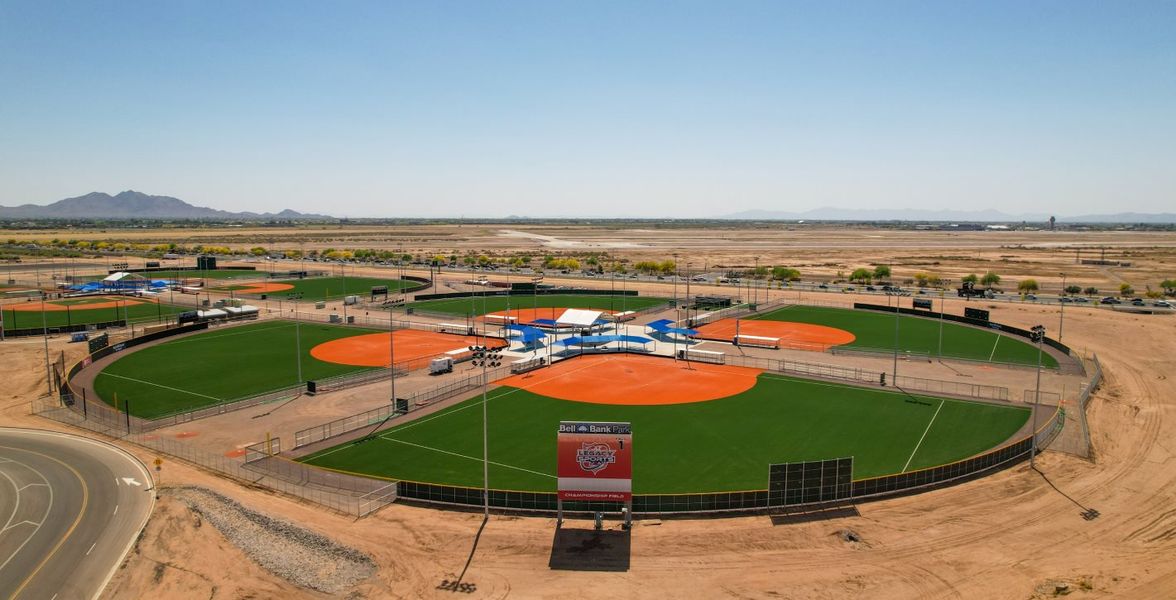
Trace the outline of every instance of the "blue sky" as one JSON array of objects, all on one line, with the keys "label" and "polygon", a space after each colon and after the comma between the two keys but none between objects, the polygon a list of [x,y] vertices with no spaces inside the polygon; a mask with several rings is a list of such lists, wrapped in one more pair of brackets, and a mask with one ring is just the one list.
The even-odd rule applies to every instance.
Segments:
[{"label": "blue sky", "polygon": [[44,203],[93,191],[141,190],[227,210],[298,210],[348,216],[710,216],[748,209],[804,210],[826,206],[850,208],[981,208],[1066,215],[1128,211],[1173,211],[1176,200],[1176,2],[418,2],[0,2],[0,204]]}]

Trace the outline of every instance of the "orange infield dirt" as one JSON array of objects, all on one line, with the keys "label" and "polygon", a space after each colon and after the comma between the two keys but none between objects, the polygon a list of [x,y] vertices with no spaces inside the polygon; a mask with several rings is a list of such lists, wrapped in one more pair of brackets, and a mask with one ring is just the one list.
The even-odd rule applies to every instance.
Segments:
[{"label": "orange infield dirt", "polygon": [[[530,323],[538,319],[544,319],[555,320],[565,312],[569,308],[557,307],[541,307],[539,308],[526,308],[512,309],[509,311],[500,311],[488,313],[481,319],[485,320],[485,316],[497,316],[504,317],[508,315],[513,318],[515,318],[517,323],[524,324]],[[601,309],[591,309],[600,311],[611,315],[612,311]]]},{"label": "orange infield dirt", "polygon": [[723,341],[732,341],[736,333],[736,324],[738,320],[738,334],[745,335],[780,338],[780,347],[824,352],[831,347],[850,343],[857,339],[853,334],[842,329],[805,323],[758,320],[723,319],[697,328],[700,338]]},{"label": "orange infield dirt", "polygon": [[[58,304],[48,301],[44,303],[44,312],[82,311],[86,310],[120,308],[126,304],[155,303],[153,299],[130,297],[118,297],[118,299],[99,302],[66,305]],[[39,301],[30,303],[5,305],[3,309],[21,312],[38,312],[42,310],[42,305]]]},{"label": "orange infield dirt", "polygon": [[[236,286],[225,286],[235,288],[231,291],[238,293],[254,294],[280,292],[293,289],[293,285],[281,283],[253,283],[249,284],[240,284],[243,286],[237,289]],[[223,288],[214,288],[217,289],[225,289]]]},{"label": "orange infield dirt", "polygon": [[624,354],[611,355],[589,355],[559,362],[548,368],[509,377],[495,383],[523,389],[540,395],[571,401],[620,405],[662,405],[701,402],[737,395],[755,386],[761,370],[741,367],[677,361],[670,358]]},{"label": "orange infield dirt", "polygon": [[[479,344],[500,347],[507,345],[502,339],[447,334],[415,330],[398,330],[393,333],[395,344],[395,361],[397,365],[436,357],[448,351]],[[310,354],[316,359],[331,363],[370,367],[385,367],[389,366],[390,342],[388,333],[375,333],[338,339],[322,343],[311,349]]]}]

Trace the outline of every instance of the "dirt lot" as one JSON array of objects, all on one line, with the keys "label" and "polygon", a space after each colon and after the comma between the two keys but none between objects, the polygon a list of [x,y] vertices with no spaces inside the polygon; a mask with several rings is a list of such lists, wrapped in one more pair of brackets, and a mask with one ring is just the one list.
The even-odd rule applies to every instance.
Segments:
[{"label": "dirt lot", "polygon": [[[377,573],[340,597],[357,598],[561,598],[594,596],[712,598],[1047,598],[1066,583],[1071,597],[1173,598],[1176,594],[1176,463],[1172,439],[1176,433],[1176,384],[1171,376],[1176,352],[1176,317],[1126,314],[1090,309],[1066,309],[1065,341],[1084,353],[1098,353],[1107,377],[1088,410],[1094,453],[1091,462],[1048,450],[1038,461],[1039,472],[1022,465],[980,480],[919,495],[858,505],[854,514],[777,521],[761,516],[720,519],[639,521],[629,537],[608,538],[628,570],[600,571],[550,569],[549,562],[566,563],[578,547],[561,540],[557,550],[553,519],[495,515],[478,538],[481,514],[394,505],[362,520],[347,518],[232,482],[171,460],[164,464],[163,485],[203,485],[260,512],[293,521],[371,556],[379,566]],[[252,563],[223,536],[198,520],[183,504],[164,498],[135,551],[108,588],[105,597],[231,598],[252,597],[319,598],[323,594],[298,588]],[[7,383],[0,392],[0,424],[63,428],[28,414],[30,398],[42,392],[44,361],[40,339],[0,343]],[[1002,253],[1039,257],[1023,268],[1036,273],[1057,271],[1069,252],[1000,248],[960,238],[941,250],[924,247],[910,253],[979,254],[958,261],[980,271]],[[1140,247],[1139,273],[1171,273],[1173,236],[1110,234],[1086,243],[1108,244],[1115,235],[1120,249]],[[812,255],[850,256],[853,243],[863,245],[853,259],[829,257],[826,262],[869,262],[872,256],[905,256],[901,238],[890,238],[893,250],[849,238],[842,249],[805,250]],[[992,318],[1020,326],[1057,322],[1054,308],[1002,305]],[[468,594],[441,589],[465,569],[476,538],[478,544],[462,580]],[[759,256],[789,253],[776,238]],[[82,349],[55,339],[50,352],[66,349],[75,357]],[[1125,275],[1123,271],[1090,271],[1089,278]],[[147,461],[155,457],[131,445],[127,448]],[[1089,521],[1080,514],[1091,507],[1100,515]],[[589,523],[573,521],[569,528],[591,528]]]}]

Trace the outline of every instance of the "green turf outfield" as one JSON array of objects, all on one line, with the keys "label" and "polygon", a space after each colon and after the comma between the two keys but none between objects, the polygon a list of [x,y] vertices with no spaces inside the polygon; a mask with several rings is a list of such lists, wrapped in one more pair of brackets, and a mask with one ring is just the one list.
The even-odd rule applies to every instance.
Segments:
[{"label": "green turf outfield", "polygon": [[[188,307],[177,306],[160,303],[129,303],[124,306],[105,308],[86,308],[85,303],[69,305],[69,311],[45,311],[45,323],[46,327],[61,327],[71,325],[120,321],[127,317],[132,323],[146,323],[166,321],[169,316],[192,309]],[[21,311],[3,310],[4,325],[5,329],[25,329],[42,327],[42,314],[40,310],[32,311]]]},{"label": "green turf outfield", "polygon": [[[747,318],[815,324],[842,329],[856,335],[855,341],[846,347],[891,352],[894,346],[895,334],[895,319],[893,314],[872,311],[795,305]],[[943,356],[973,360],[1032,365],[1036,365],[1038,353],[1036,346],[1021,339],[999,334],[991,331],[943,321]],[[940,320],[900,315],[899,320],[899,351],[934,356],[938,356]],[[1058,362],[1047,352],[1042,352],[1042,366],[1057,368]]]},{"label": "green turf outfield", "polygon": [[409,303],[404,306],[418,310],[424,310],[455,315],[474,316],[514,309],[558,307],[618,311],[634,311],[661,305],[666,306],[668,301],[664,298],[638,296],[553,294],[554,295],[526,295],[474,297],[431,300]]},{"label": "green turf outfield", "polygon": [[[634,434],[634,493],[646,494],[732,491],[766,489],[768,463],[854,456],[856,480],[927,467],[969,457],[1005,442],[1028,420],[1028,409],[917,396],[762,374],[756,387],[736,396],[707,402],[654,406],[619,406],[558,400],[508,386],[492,390],[488,405],[490,434],[491,488],[528,491],[555,491],[556,427],[560,420],[632,421]],[[306,457],[304,461],[318,466],[399,479],[473,487],[482,485],[481,396],[394,428],[365,443],[340,445]]]},{"label": "green turf outfield", "polygon": [[[293,289],[267,293],[270,298],[284,298],[301,293],[301,299],[311,301],[337,299],[350,295],[368,297],[372,287],[387,286],[392,294],[398,290],[418,285],[419,282],[406,280],[359,277],[320,277],[314,278],[287,280],[270,280],[266,282],[291,285]],[[217,287],[218,290],[229,290],[240,289],[247,286],[230,286]]]},{"label": "green turf outfield", "polygon": [[[173,340],[126,354],[103,369],[96,378],[94,388],[104,402],[112,405],[117,392],[121,410],[126,399],[131,399],[131,415],[149,419],[284,388],[298,383],[297,360],[301,359],[303,380],[319,379],[359,371],[366,368],[323,362],[310,356],[309,350],[318,344],[335,339],[369,333],[373,330],[302,322],[298,328],[292,321],[265,321],[246,325],[224,328]],[[300,331],[301,357],[295,355],[295,330]]]}]

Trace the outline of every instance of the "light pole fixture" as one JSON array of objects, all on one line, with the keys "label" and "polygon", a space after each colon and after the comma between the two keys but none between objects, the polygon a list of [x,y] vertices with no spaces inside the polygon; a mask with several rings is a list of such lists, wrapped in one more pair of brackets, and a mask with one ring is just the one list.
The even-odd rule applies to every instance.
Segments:
[{"label": "light pole fixture", "polygon": [[1037,421],[1037,415],[1039,411],[1042,351],[1042,347],[1045,336],[1045,327],[1040,324],[1031,328],[1030,339],[1038,345],[1038,354],[1036,380],[1033,415],[1031,431],[1031,443],[1030,464],[1031,468],[1035,468]]},{"label": "light pole fixture", "polygon": [[469,346],[469,350],[473,353],[472,363],[476,367],[480,366],[482,370],[483,388],[483,458],[484,498],[484,519],[488,519],[489,515],[488,455],[488,420],[487,416],[488,372],[489,367],[498,367],[501,363],[501,352],[497,349],[484,346]]}]

